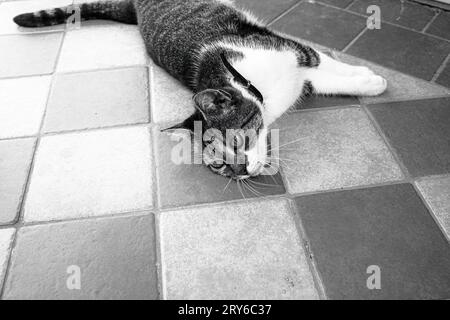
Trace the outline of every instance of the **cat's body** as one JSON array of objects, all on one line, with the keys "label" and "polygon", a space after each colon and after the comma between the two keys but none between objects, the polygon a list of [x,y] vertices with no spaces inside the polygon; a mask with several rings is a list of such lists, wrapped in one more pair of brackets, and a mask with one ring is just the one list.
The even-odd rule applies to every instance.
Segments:
[{"label": "cat's body", "polygon": [[[355,67],[341,63],[305,45],[270,30],[247,13],[236,9],[229,0],[126,0],[117,2],[84,3],[81,7],[81,19],[107,19],[139,25],[148,52],[153,61],[179,80],[196,94],[195,103],[198,111],[179,127],[191,127],[193,120],[203,121],[206,128],[215,128],[221,131],[228,129],[256,129],[259,135],[246,153],[247,163],[244,167],[231,164],[211,168],[217,173],[233,177],[246,177],[259,174],[266,160],[266,139],[268,126],[289,109],[296,101],[307,93],[330,94],[379,95],[386,89],[386,81],[364,67]],[[57,24],[65,21],[72,11],[62,8],[21,15],[15,18],[17,24],[32,27]],[[225,65],[222,56],[260,91],[263,101],[259,101],[253,92],[236,80]],[[211,159],[205,159],[206,164],[211,165]]]}]

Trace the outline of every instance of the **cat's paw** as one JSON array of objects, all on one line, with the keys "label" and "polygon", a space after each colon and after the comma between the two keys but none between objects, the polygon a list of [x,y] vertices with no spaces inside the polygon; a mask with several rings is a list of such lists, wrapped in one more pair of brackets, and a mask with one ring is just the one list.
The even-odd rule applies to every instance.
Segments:
[{"label": "cat's paw", "polygon": [[353,66],[351,70],[351,75],[354,76],[358,76],[367,77],[374,76],[375,74],[370,68],[363,66]]},{"label": "cat's paw", "polygon": [[382,77],[377,75],[371,74],[373,75],[365,76],[358,76],[358,82],[360,83],[359,90],[360,91],[360,95],[365,96],[377,96],[382,94],[387,88],[387,80]]}]

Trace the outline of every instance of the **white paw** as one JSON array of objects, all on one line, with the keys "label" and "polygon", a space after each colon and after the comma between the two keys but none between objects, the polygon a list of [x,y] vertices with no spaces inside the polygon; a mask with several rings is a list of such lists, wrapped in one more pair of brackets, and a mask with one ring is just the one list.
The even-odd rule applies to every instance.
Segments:
[{"label": "white paw", "polygon": [[375,75],[375,74],[372,70],[367,67],[363,66],[353,66],[351,70],[353,76],[363,76],[367,77]]},{"label": "white paw", "polygon": [[360,95],[365,96],[377,96],[383,93],[387,88],[387,81],[382,77],[377,75],[371,74],[373,75],[365,76],[358,76],[359,89]]}]

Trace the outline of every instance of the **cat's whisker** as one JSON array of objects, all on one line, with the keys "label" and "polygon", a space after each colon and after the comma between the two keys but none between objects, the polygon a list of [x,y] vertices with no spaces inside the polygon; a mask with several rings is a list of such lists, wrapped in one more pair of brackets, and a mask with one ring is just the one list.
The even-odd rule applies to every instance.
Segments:
[{"label": "cat's whisker", "polygon": [[253,185],[255,185],[259,186],[272,188],[277,186],[278,185],[272,184],[267,184],[259,182],[258,182],[254,180],[249,179],[248,182],[249,182]]},{"label": "cat's whisker", "polygon": [[253,187],[249,184],[249,182],[244,180],[246,187],[247,185],[248,190],[252,192],[256,197],[263,197],[266,196],[262,193],[258,191]]},{"label": "cat's whisker", "polygon": [[222,194],[224,194],[227,189],[231,183],[233,179],[231,177],[223,190]]}]

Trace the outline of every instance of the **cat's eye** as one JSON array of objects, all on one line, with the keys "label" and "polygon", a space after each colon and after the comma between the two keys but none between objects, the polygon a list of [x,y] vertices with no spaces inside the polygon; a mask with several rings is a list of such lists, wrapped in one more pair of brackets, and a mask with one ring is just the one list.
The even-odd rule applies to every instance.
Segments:
[{"label": "cat's eye", "polygon": [[219,161],[214,161],[210,166],[214,168],[215,169],[220,169],[226,165],[223,162]]}]

